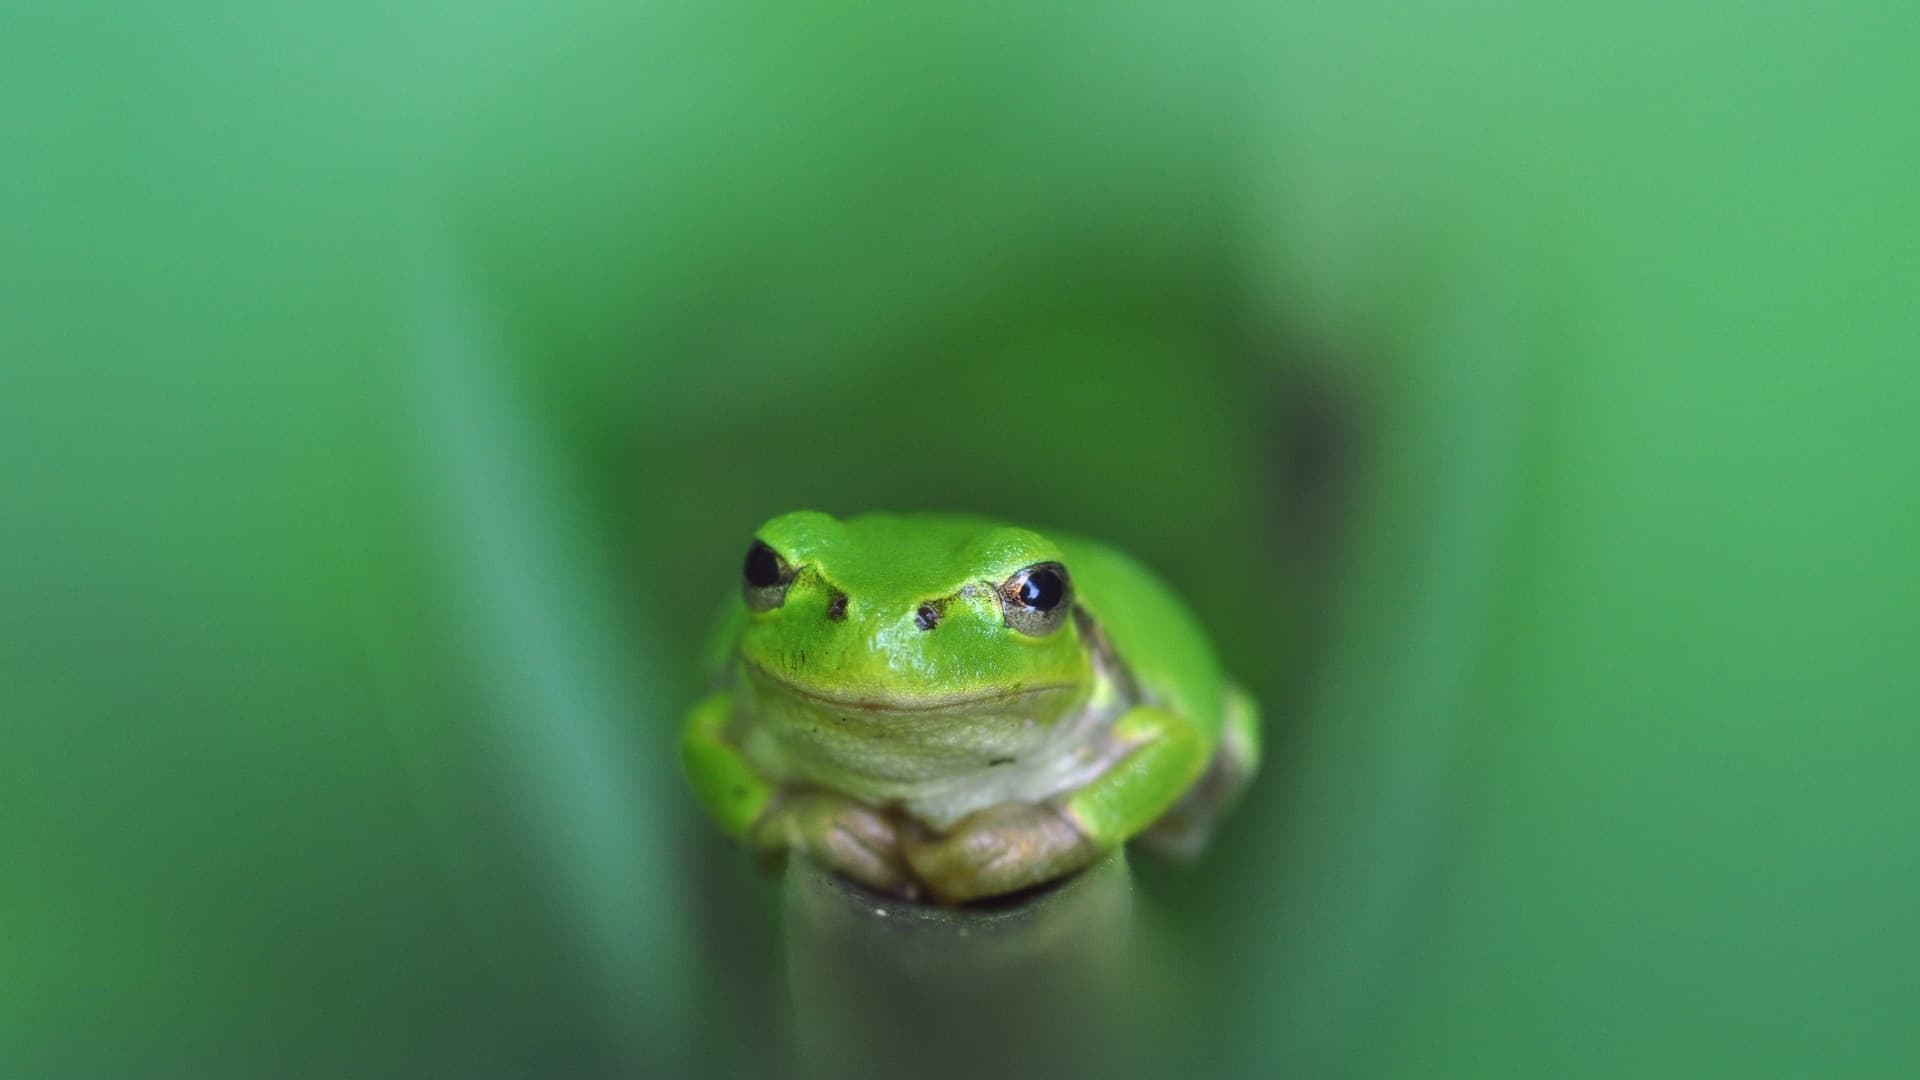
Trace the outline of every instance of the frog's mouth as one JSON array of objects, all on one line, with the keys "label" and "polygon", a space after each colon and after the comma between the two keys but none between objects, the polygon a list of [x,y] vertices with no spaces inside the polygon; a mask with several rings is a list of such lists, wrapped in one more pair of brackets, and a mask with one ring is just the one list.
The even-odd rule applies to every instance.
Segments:
[{"label": "frog's mouth", "polygon": [[839,693],[802,685],[776,675],[751,662],[743,662],[742,666],[754,679],[781,693],[835,710],[854,710],[877,714],[908,714],[969,713],[991,709],[996,711],[1073,690],[1073,684],[1067,683],[1013,686],[958,694],[921,696],[865,696]]}]

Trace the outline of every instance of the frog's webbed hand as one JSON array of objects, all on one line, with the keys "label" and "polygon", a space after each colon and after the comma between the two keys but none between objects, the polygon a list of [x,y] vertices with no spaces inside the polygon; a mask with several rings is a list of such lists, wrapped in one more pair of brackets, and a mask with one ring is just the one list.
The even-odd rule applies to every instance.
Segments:
[{"label": "frog's webbed hand", "polygon": [[1008,803],[993,805],[966,816],[944,835],[912,828],[902,837],[905,856],[922,885],[938,900],[949,904],[1009,893],[1066,875],[1092,862],[1102,852],[1070,820],[1062,809],[1052,804]]},{"label": "frog's webbed hand", "polygon": [[894,824],[883,814],[846,797],[815,789],[774,790],[749,764],[725,733],[732,708],[732,694],[720,691],[704,700],[691,713],[682,732],[681,749],[684,767],[703,806],[727,834],[776,859],[795,849],[871,888],[907,895],[915,891],[899,852],[899,840]]},{"label": "frog's webbed hand", "polygon": [[1078,870],[1147,828],[1190,788],[1207,765],[1207,746],[1200,732],[1183,716],[1155,706],[1138,706],[1116,721],[1112,735],[1128,748],[1124,756],[1096,780],[1054,804],[1005,803],[972,813],[943,836],[905,835],[906,858],[931,893],[944,902],[954,903],[1016,891]]},{"label": "frog's webbed hand", "polygon": [[892,820],[877,810],[837,793],[811,788],[795,788],[782,791],[748,833],[747,839],[754,848],[777,857],[795,850],[869,888],[911,898],[919,891],[902,857],[899,834]]}]

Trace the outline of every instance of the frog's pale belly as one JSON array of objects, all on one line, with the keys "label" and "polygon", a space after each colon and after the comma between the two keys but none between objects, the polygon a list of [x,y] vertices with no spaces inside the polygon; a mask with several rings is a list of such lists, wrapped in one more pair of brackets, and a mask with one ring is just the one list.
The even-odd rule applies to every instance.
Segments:
[{"label": "frog's pale belly", "polygon": [[755,768],[784,780],[816,784],[877,805],[896,805],[933,827],[943,829],[976,810],[1005,801],[1037,802],[1080,788],[1100,775],[1122,752],[1109,731],[1124,705],[1110,680],[1097,678],[1093,685],[1024,690],[938,708],[892,710],[806,697],[748,680],[742,697],[751,711],[742,743]]}]

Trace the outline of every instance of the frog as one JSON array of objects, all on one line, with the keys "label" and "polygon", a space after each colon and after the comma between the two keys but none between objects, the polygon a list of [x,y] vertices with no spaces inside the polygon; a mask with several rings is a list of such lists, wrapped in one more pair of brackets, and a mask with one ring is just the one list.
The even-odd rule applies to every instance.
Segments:
[{"label": "frog", "polygon": [[1197,618],[1169,586],[1137,560],[1100,541],[965,514],[873,512],[843,519],[815,510],[774,516],[753,533],[741,565],[738,598],[731,599],[708,654],[714,680],[680,727],[680,760],[697,800],[723,833],[777,864],[796,853],[882,895],[952,906],[1032,891],[1076,873],[1130,842],[1179,861],[1195,858],[1259,769],[1260,716],[1253,698],[1226,674]]}]

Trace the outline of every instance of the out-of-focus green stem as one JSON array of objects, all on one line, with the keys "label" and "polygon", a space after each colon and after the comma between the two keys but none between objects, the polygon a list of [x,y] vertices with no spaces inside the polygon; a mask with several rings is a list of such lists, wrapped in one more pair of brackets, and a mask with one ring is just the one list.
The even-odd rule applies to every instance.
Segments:
[{"label": "out-of-focus green stem", "polygon": [[812,1077],[1094,1075],[1112,1072],[1116,1022],[1124,1001],[1134,919],[1131,877],[1124,855],[1118,852],[1073,878],[1012,900],[953,909],[903,902],[871,893],[801,858],[792,859],[787,876],[784,917],[792,1020],[803,1072]]}]

